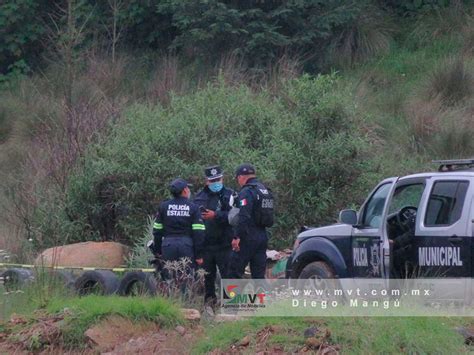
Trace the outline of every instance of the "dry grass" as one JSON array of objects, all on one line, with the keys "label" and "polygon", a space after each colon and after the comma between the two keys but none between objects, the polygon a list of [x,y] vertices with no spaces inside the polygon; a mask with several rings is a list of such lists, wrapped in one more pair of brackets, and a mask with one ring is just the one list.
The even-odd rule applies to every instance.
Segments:
[{"label": "dry grass", "polygon": [[474,22],[473,20],[473,24],[465,27],[462,32],[463,34],[463,48],[462,52],[465,57],[469,58],[473,58],[474,56]]},{"label": "dry grass", "polygon": [[426,83],[425,94],[428,100],[437,100],[441,101],[443,105],[453,106],[472,96],[474,92],[474,75],[467,67],[464,58],[460,57],[453,58],[449,58],[431,73]]},{"label": "dry grass", "polygon": [[364,62],[376,56],[388,53],[392,42],[395,31],[389,17],[382,13],[380,10],[373,7],[368,7],[355,19],[352,26],[341,32],[339,36],[331,43],[331,62],[342,67],[348,66],[352,67],[356,63]]},{"label": "dry grass", "polygon": [[469,7],[464,6],[461,0],[454,0],[451,5],[443,9],[430,12],[427,12],[424,16],[420,16],[414,29],[410,35],[409,40],[414,41],[419,47],[440,39],[445,36],[449,36],[455,38],[459,35],[463,36],[463,32],[473,27],[473,17]]},{"label": "dry grass", "polygon": [[467,157],[471,156],[474,148],[474,144],[471,137],[474,132],[474,123],[472,119],[474,116],[474,108],[473,101],[464,105],[455,107],[448,107],[442,103],[439,99],[434,99],[430,101],[413,101],[408,105],[407,116],[409,117],[410,129],[419,151],[427,152],[438,158],[454,158]]},{"label": "dry grass", "polygon": [[244,83],[248,83],[254,80],[249,73],[247,66],[244,60],[235,54],[231,53],[229,54],[223,55],[220,61],[214,69],[214,76],[219,80],[223,81],[226,85],[233,86],[238,86]]},{"label": "dry grass", "polygon": [[474,73],[467,55],[448,57],[436,67],[432,72],[428,74],[415,91],[415,93],[406,105],[406,114],[417,149],[439,158],[458,158],[471,156],[474,148],[471,137],[474,132]]},{"label": "dry grass", "polygon": [[175,56],[170,55],[159,60],[156,66],[152,80],[149,86],[147,98],[151,103],[159,103],[166,106],[170,103],[171,95],[175,94],[180,95],[186,92],[189,88],[189,81],[184,78],[181,74],[179,59]]}]

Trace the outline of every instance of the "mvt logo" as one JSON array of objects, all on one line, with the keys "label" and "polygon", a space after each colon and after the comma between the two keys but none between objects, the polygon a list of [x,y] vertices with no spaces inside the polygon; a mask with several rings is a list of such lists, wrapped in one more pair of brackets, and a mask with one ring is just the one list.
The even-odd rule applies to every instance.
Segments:
[{"label": "mvt logo", "polygon": [[223,302],[222,306],[225,308],[265,308],[265,301],[266,293],[262,292],[256,293],[255,292],[243,293],[239,292],[238,285],[227,285],[223,290]]}]

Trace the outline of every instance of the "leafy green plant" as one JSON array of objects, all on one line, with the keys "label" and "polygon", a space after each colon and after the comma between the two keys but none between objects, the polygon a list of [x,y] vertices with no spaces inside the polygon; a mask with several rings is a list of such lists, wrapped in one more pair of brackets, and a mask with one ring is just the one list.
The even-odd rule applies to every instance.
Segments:
[{"label": "leafy green plant", "polygon": [[147,243],[151,240],[153,240],[153,230],[154,218],[148,217],[148,218],[142,238],[138,239],[132,248],[131,253],[127,260],[127,265],[131,268],[150,268],[150,260],[154,257],[147,246]]},{"label": "leafy green plant", "polygon": [[12,76],[24,73],[28,66],[25,58],[32,59],[36,51],[34,46],[38,46],[40,37],[44,31],[44,27],[41,24],[41,19],[36,16],[36,11],[41,8],[43,1],[39,0],[17,0],[15,1],[5,1],[0,4],[0,83],[8,78],[9,72],[13,72]]}]

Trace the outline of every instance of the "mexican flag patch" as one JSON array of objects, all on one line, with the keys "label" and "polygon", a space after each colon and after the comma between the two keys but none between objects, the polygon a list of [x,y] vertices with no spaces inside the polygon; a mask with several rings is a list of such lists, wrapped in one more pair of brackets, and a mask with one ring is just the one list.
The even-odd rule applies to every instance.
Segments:
[{"label": "mexican flag patch", "polygon": [[240,207],[248,205],[247,204],[247,199],[242,199],[240,202]]}]

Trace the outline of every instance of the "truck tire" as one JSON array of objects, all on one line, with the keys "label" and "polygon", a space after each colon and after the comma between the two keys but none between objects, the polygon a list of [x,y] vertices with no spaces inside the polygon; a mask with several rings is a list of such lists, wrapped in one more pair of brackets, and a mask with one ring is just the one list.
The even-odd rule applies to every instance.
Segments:
[{"label": "truck tire", "polygon": [[305,266],[299,276],[299,279],[309,279],[313,278],[330,279],[334,278],[335,274],[331,267],[325,262],[318,261],[316,262],[312,262]]},{"label": "truck tire", "polygon": [[26,269],[14,268],[10,268],[12,269],[8,269],[1,274],[0,273],[0,278],[3,282],[4,286],[7,291],[17,290],[23,286],[33,281],[34,277],[32,270]]},{"label": "truck tire", "polygon": [[[331,267],[325,262],[318,261],[310,263],[304,267],[297,280],[298,288],[303,289],[311,289],[327,291],[336,289],[339,283],[335,279],[335,274]],[[326,299],[326,292],[323,292],[323,296],[317,296],[321,299]]]},{"label": "truck tire", "polygon": [[116,293],[118,289],[119,285],[119,281],[116,275],[112,271],[108,270],[94,270],[92,271],[88,271],[79,276],[75,282],[74,287],[77,293],[82,296],[84,295],[93,294],[108,295]]},{"label": "truck tire", "polygon": [[135,296],[144,295],[153,296],[157,294],[157,282],[155,278],[154,274],[141,272],[142,271],[133,271],[131,272],[127,272],[121,281],[118,290],[118,294],[122,296]]}]

